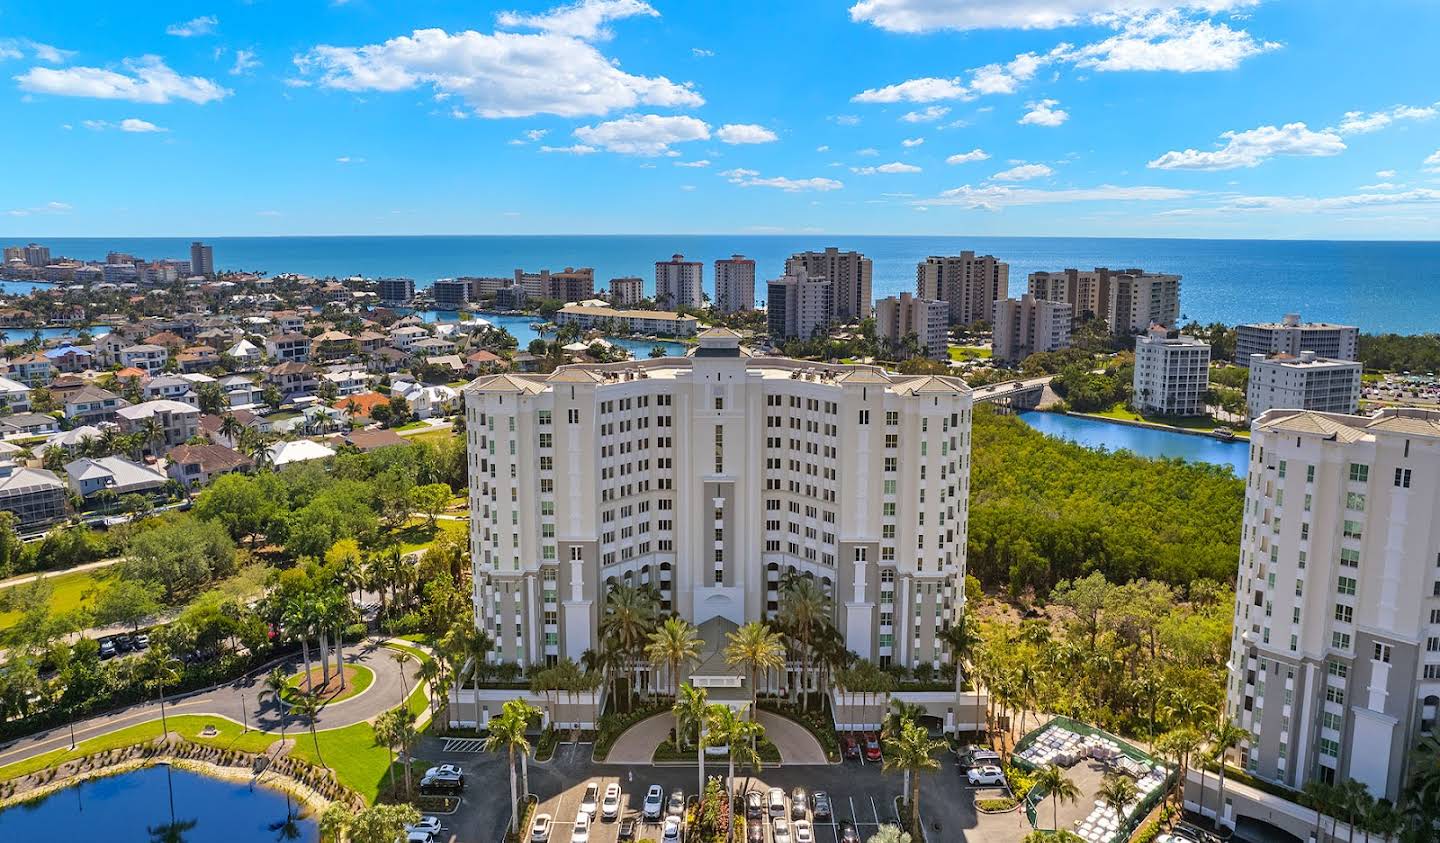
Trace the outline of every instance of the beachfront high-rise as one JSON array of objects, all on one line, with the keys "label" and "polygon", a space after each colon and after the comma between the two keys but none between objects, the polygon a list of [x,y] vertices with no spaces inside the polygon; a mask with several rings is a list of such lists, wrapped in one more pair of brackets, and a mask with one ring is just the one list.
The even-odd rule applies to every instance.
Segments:
[{"label": "beachfront high-rise", "polygon": [[715,619],[734,624],[777,617],[780,580],[790,574],[812,577],[832,598],[833,619],[847,648],[880,664],[942,665],[948,657],[941,635],[963,609],[972,393],[959,378],[898,375],[873,367],[754,356],[729,329],[704,332],[690,357],[565,366],[548,375],[502,374],[479,379],[465,389],[475,622],[497,640],[493,659],[525,665],[577,658],[596,645],[607,592],[623,583],[656,587],[663,608],[699,625]]},{"label": "beachfront high-rise", "polygon": [[729,258],[716,260],[714,266],[715,289],[714,308],[721,313],[732,313],[754,310],[755,270],[755,260],[736,254]]},{"label": "beachfront high-rise", "polygon": [[1273,355],[1282,353],[1298,357],[1302,351],[1313,351],[1317,356],[1339,360],[1358,360],[1358,327],[1327,323],[1301,323],[1299,314],[1291,313],[1285,315],[1280,323],[1254,323],[1237,325],[1235,361],[1239,366],[1249,366],[1252,354]]},{"label": "beachfront high-rise", "polygon": [[812,251],[793,254],[785,263],[785,275],[794,275],[802,268],[811,279],[824,278],[831,282],[833,290],[833,318],[839,321],[861,320],[871,316],[872,261],[859,252],[849,251],[842,252],[833,246],[818,252]]},{"label": "beachfront high-rise", "polygon": [[767,329],[771,342],[776,344],[791,339],[811,339],[829,329],[834,319],[834,285],[827,277],[810,277],[803,267],[795,267],[794,271],[767,284]]},{"label": "beachfront high-rise", "polygon": [[994,303],[992,346],[992,356],[998,361],[1017,364],[1033,353],[1052,352],[1069,348],[1071,337],[1071,304],[1059,301],[1040,300],[1028,293],[1017,299],[1001,299]]},{"label": "beachfront high-rise", "polygon": [[1143,333],[1154,323],[1177,328],[1181,317],[1180,302],[1181,275],[1152,273],[1137,269],[1128,269],[1111,273],[1106,321],[1113,333],[1122,335]]},{"label": "beachfront high-rise", "polygon": [[190,273],[194,275],[210,277],[214,275],[213,247],[200,241],[193,241],[190,248]]},{"label": "beachfront high-rise", "polygon": [[947,302],[914,298],[908,292],[881,299],[876,302],[874,312],[876,335],[890,344],[892,348],[900,348],[907,337],[913,335],[921,352],[934,359],[948,359],[948,321],[949,311]]},{"label": "beachfront high-rise", "polygon": [[703,307],[703,263],[699,261],[685,261],[683,254],[676,254],[668,261],[655,261],[655,302],[657,306],[673,310],[684,308],[697,309]]},{"label": "beachfront high-rise", "polygon": [[1134,371],[1132,385],[1132,400],[1136,410],[1163,415],[1190,416],[1203,414],[1205,410],[1204,398],[1209,382],[1210,345],[1194,337],[1167,330],[1164,326],[1153,325],[1147,333],[1136,338]]},{"label": "beachfront high-rise", "polygon": [[613,278],[609,280],[610,302],[617,307],[631,307],[640,303],[644,298],[644,281],[641,277],[627,276]]},{"label": "beachfront high-rise", "polygon": [[380,303],[387,305],[407,305],[413,300],[415,292],[415,283],[413,279],[397,277],[388,277],[377,279],[377,292]]},{"label": "beachfront high-rise", "polygon": [[1367,785],[1373,797],[1398,799],[1417,738],[1434,731],[1440,702],[1440,531],[1434,505],[1440,493],[1440,410],[1388,407],[1369,417],[1274,409],[1252,423],[1239,571],[1227,695],[1227,716],[1254,736],[1232,753],[1232,760],[1255,776],[1297,789],[1313,778],[1328,782],[1355,779]]},{"label": "beachfront high-rise", "polygon": [[959,255],[946,257],[932,256],[917,264],[916,277],[916,293],[920,298],[945,301],[949,303],[951,324],[968,325],[978,322],[988,322],[993,316],[994,302],[1007,296],[1009,264],[988,255],[976,256],[972,251],[963,251]]},{"label": "beachfront high-rise", "polygon": [[1112,271],[1104,267],[1097,267],[1092,270],[1081,270],[1070,268],[1057,272],[1033,272],[1028,277],[1028,292],[1038,300],[1061,302],[1071,305],[1073,320],[1077,322],[1090,319],[1107,317],[1110,299],[1110,280]]}]

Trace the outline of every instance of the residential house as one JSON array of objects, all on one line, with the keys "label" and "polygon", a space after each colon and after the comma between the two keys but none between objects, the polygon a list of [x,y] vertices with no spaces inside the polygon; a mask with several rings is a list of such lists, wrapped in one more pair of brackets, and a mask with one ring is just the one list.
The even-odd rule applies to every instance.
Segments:
[{"label": "residential house", "polygon": [[59,431],[59,423],[54,417],[44,414],[29,412],[8,415],[0,418],[0,436],[7,439],[32,437],[51,434]]},{"label": "residential house", "polygon": [[331,448],[311,440],[302,439],[298,440],[278,442],[270,446],[269,451],[272,465],[278,468],[287,464],[331,457],[335,455],[335,451]]},{"label": "residential house", "polygon": [[223,432],[225,416],[233,417],[244,428],[250,429],[262,434],[269,433],[273,430],[270,422],[263,417],[244,409],[234,409],[223,415],[202,415],[199,422],[200,431],[212,442],[234,448],[239,443]]},{"label": "residential house", "polygon": [[408,440],[389,429],[378,428],[376,429],[358,429],[345,434],[342,438],[343,442],[363,452],[368,452],[387,447],[411,444]]},{"label": "residential house", "polygon": [[194,389],[195,385],[188,379],[173,375],[161,375],[151,379],[142,388],[142,395],[146,401],[165,399],[181,402],[195,407],[199,406],[198,397]]},{"label": "residential house", "polygon": [[263,386],[250,378],[242,375],[231,375],[220,379],[219,383],[229,405],[233,409],[256,407],[264,404]]},{"label": "residential house", "polygon": [[223,354],[232,359],[241,370],[252,370],[259,367],[264,357],[263,351],[247,339],[241,339],[228,348]]},{"label": "residential house", "polygon": [[449,415],[457,407],[459,394],[455,389],[448,386],[423,385],[410,381],[401,380],[392,384],[391,395],[402,397],[409,405],[411,413],[418,419],[424,419]]},{"label": "residential house", "polygon": [[466,372],[466,362],[458,355],[452,354],[427,357],[424,362],[428,366],[437,367],[449,371],[452,378],[458,378]]},{"label": "residential house", "polygon": [[93,354],[97,365],[102,368],[108,368],[119,363],[121,350],[133,344],[132,340],[121,331],[116,330],[106,333],[95,340]]},{"label": "residential house", "polygon": [[176,353],[187,345],[186,339],[174,332],[166,330],[150,335],[143,340],[144,344],[155,345],[165,348],[172,353]]},{"label": "residential house", "polygon": [[358,347],[355,338],[348,334],[337,330],[328,330],[316,336],[312,342],[312,353],[317,359],[330,360],[346,357],[356,352]]},{"label": "residential house", "polygon": [[28,412],[30,408],[30,398],[31,388],[22,383],[5,377],[0,377],[0,407],[11,412]]},{"label": "residential house", "polygon": [[50,360],[52,366],[55,371],[70,373],[82,371],[91,367],[93,356],[92,352],[82,347],[68,344],[43,351],[44,355]]},{"label": "residential house", "polygon": [[298,363],[280,363],[264,371],[264,379],[267,384],[276,387],[287,402],[296,398],[309,396],[313,394],[318,385],[317,370],[308,364]]},{"label": "residential house", "polygon": [[167,474],[190,490],[206,486],[217,476],[236,471],[247,471],[253,467],[253,460],[232,448],[217,444],[179,445],[167,452],[168,463]]},{"label": "residential house", "polygon": [[[116,414],[121,430],[126,433],[144,432],[151,418],[159,423],[164,448],[169,448],[186,442],[198,434],[200,412],[197,407],[171,400],[153,400],[118,410]],[[148,449],[153,443],[146,443]]]},{"label": "residential house", "polygon": [[266,339],[266,349],[271,358],[280,362],[295,362],[304,363],[309,361],[311,354],[311,340],[308,336],[298,333],[292,333],[272,336]]},{"label": "residential house", "polygon": [[508,363],[504,358],[486,349],[480,349],[470,353],[465,357],[466,371],[472,375],[495,373],[508,368]]},{"label": "residential house", "polygon": [[367,366],[371,372],[386,373],[392,373],[400,371],[408,366],[411,358],[409,352],[391,347],[383,347],[368,357]]},{"label": "residential house", "polygon": [[9,460],[2,460],[0,464],[0,509],[15,514],[20,530],[29,530],[46,525],[66,517],[68,513],[68,496],[66,484],[54,473],[48,470],[27,468]]},{"label": "residential house", "polygon": [[124,399],[112,392],[93,385],[87,385],[71,393],[64,399],[63,412],[65,418],[77,424],[94,424],[111,419],[118,410],[129,405]]},{"label": "residential house", "polygon": [[391,329],[390,335],[390,344],[395,348],[410,352],[415,343],[430,336],[430,331],[418,324],[410,324]]},{"label": "residential house", "polygon": [[386,341],[385,335],[370,329],[366,329],[359,334],[356,338],[359,352],[363,355],[367,355],[376,352],[385,345]]},{"label": "residential house", "polygon": [[123,367],[132,367],[143,370],[147,374],[152,376],[163,371],[169,358],[169,351],[165,346],[143,343],[123,348],[120,353],[120,362]]},{"label": "residential house", "polygon": [[344,397],[354,395],[364,391],[368,388],[369,376],[364,370],[352,369],[336,372],[327,372],[322,375],[323,380],[336,384],[337,396]]},{"label": "residential house", "polygon": [[305,433],[312,434],[325,433],[343,429],[349,421],[349,414],[343,409],[319,404],[315,404],[305,408],[302,412],[303,419],[301,423]]},{"label": "residential house", "polygon": [[52,376],[53,366],[49,358],[42,353],[35,353],[23,354],[12,359],[9,364],[8,373],[13,379],[21,382],[33,388],[46,385]]},{"label": "residential house", "polygon": [[304,325],[304,316],[293,310],[279,310],[270,313],[270,318],[280,333],[293,334],[303,331]]},{"label": "residential house", "polygon": [[65,470],[70,487],[83,498],[88,499],[100,492],[108,490],[117,495],[152,492],[162,489],[168,481],[166,475],[157,468],[137,463],[118,456],[99,458],[81,458],[65,465]]},{"label": "residential house", "polygon": [[198,345],[185,348],[176,355],[176,361],[181,371],[189,373],[198,372],[213,368],[219,365],[221,361],[219,353],[213,348],[207,345]]},{"label": "residential house", "polygon": [[372,419],[373,412],[376,407],[388,405],[389,397],[376,392],[362,392],[342,398],[333,403],[334,407],[345,410],[357,424],[368,424]]},{"label": "residential house", "polygon": [[99,428],[89,425],[80,425],[69,430],[57,433],[53,435],[37,449],[41,453],[46,452],[53,448],[57,448],[63,451],[68,455],[73,455],[88,442],[92,440],[100,440],[104,434]]}]

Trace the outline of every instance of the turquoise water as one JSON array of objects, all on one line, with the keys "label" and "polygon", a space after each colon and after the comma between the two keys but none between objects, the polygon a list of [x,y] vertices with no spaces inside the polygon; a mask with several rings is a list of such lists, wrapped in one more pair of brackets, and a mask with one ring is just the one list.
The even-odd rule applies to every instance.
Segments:
[{"label": "turquoise water", "polygon": [[262,787],[213,779],[162,765],[97,779],[55,793],[43,799],[0,811],[0,841],[27,843],[46,841],[94,841],[98,843],[151,843],[155,841],[182,840],[186,843],[313,843],[319,837],[314,819],[302,816],[299,804],[285,794]]},{"label": "turquoise water", "polygon": [[[509,275],[517,268],[593,266],[602,285],[612,277],[634,274],[652,283],[654,262],[678,253],[706,262],[705,287],[713,292],[713,260],[741,252],[757,260],[757,282],[778,276],[789,253],[832,246],[859,250],[874,260],[874,297],[914,290],[915,263],[926,256],[969,250],[994,254],[1010,263],[1011,293],[1025,291],[1028,272],[1073,267],[1138,267],[1183,275],[1182,308],[1184,315],[1203,322],[1273,320],[1298,309],[1305,318],[1357,324],[1368,332],[1426,333],[1440,327],[1440,242],[1278,241],[1121,238],[939,237],[738,234],[654,236],[226,237],[210,239],[219,268],[326,275],[409,276],[425,287],[434,278],[467,275]],[[111,249],[148,257],[188,257],[191,237],[167,238],[35,238],[60,255],[101,261]],[[28,242],[19,233],[11,241]]]},{"label": "turquoise water", "polygon": [[[530,326],[541,321],[539,316],[504,314],[478,311],[474,315],[506,330],[517,339],[519,349],[524,350],[531,341],[543,335]],[[608,341],[625,348],[635,357],[648,358],[651,349],[656,345],[664,347],[670,356],[683,356],[688,348],[683,343],[615,337],[607,337]],[[428,311],[415,311],[425,322],[451,322],[459,320],[455,311]]]},{"label": "turquoise water", "polygon": [[1248,441],[1222,441],[1208,436],[1194,435],[1137,427],[1053,413],[1035,411],[1018,414],[1021,419],[1035,429],[1050,436],[1065,439],[1090,448],[1104,448],[1111,451],[1127,450],[1141,456],[1156,458],[1180,458],[1230,467],[1237,476],[1245,476],[1249,452]]},{"label": "turquoise water", "polygon": [[[38,329],[42,340],[47,341],[64,337],[75,338],[81,329],[76,327],[52,327]],[[17,343],[27,340],[35,333],[37,329],[20,327],[0,328],[0,334],[4,334],[4,342]],[[98,325],[87,327],[92,340],[109,333],[111,329],[107,326]]]}]

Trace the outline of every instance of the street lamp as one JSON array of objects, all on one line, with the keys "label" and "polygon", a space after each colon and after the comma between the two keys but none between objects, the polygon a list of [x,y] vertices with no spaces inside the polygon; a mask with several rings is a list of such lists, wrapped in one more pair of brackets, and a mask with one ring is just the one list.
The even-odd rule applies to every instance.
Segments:
[{"label": "street lamp", "polygon": [[244,726],[243,733],[248,733],[248,708],[245,699],[245,694],[241,691],[240,696],[242,704],[242,719]]}]

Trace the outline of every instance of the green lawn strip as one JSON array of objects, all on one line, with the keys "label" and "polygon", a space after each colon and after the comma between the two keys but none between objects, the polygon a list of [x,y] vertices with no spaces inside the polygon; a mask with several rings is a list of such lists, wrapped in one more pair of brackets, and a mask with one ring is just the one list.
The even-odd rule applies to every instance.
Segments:
[{"label": "green lawn strip", "polygon": [[[357,696],[373,684],[375,677],[371,669],[363,665],[354,664],[345,666],[353,672],[343,691],[338,689],[333,693],[322,693],[322,700],[326,706]],[[304,681],[303,671],[293,676],[288,680],[290,691],[285,692],[286,703],[293,703]],[[318,683],[322,676],[321,669],[317,666],[311,670]]]},{"label": "green lawn strip", "polygon": [[[0,781],[16,778],[78,758],[104,751],[151,741],[159,737],[162,731],[161,721],[156,719],[81,741],[74,750],[63,748],[0,767]],[[241,725],[224,718],[204,715],[174,715],[167,718],[171,731],[192,742],[220,748],[254,753],[262,751],[278,739],[278,735],[256,730],[244,733]],[[214,726],[218,733],[212,737],[201,737],[200,732],[206,726]]]},{"label": "green lawn strip", "polygon": [[[1084,414],[1103,418],[1142,422],[1207,433],[1220,426],[1230,426],[1225,423],[1207,416],[1184,417],[1170,416],[1144,416],[1129,409],[1123,404],[1117,404],[1106,410],[1092,412]],[[1248,435],[1248,431],[1241,426],[1233,431],[1238,435]]]},{"label": "green lawn strip", "polygon": [[956,362],[962,362],[967,360],[988,359],[992,357],[992,349],[984,347],[949,345],[948,350],[949,359]]},{"label": "green lawn strip", "polygon": [[449,439],[455,438],[459,435],[452,428],[439,429],[441,430],[428,431],[410,436],[405,438],[412,442],[437,442]]},{"label": "green lawn strip", "polygon": [[[45,581],[52,587],[51,606],[52,613],[58,614],[72,611],[83,606],[93,605],[93,599],[89,600],[85,599],[86,593],[92,590],[102,590],[107,587],[114,574],[111,569],[104,568],[76,572],[60,573],[44,576]],[[0,631],[8,630],[20,621],[22,616],[19,611],[2,611],[0,615]],[[29,588],[33,583],[23,583],[9,588]]]}]

